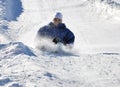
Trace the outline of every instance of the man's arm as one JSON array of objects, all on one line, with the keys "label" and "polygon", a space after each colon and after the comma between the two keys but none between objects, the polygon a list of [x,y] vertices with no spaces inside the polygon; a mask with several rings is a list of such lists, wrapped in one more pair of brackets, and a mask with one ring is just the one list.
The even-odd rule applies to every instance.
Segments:
[{"label": "man's arm", "polygon": [[69,30],[66,36],[64,41],[65,45],[68,44],[74,44],[75,38],[74,34]]},{"label": "man's arm", "polygon": [[41,37],[45,36],[46,30],[46,26],[44,26],[40,28],[37,33],[37,36],[39,37],[43,36]]}]

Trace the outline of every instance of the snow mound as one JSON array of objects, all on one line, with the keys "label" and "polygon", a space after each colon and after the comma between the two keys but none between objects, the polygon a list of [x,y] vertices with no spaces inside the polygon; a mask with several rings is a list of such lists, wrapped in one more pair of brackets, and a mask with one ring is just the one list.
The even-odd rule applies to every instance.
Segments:
[{"label": "snow mound", "polygon": [[17,83],[15,83],[9,86],[10,87],[23,87]]},{"label": "snow mound", "polygon": [[30,47],[25,46],[23,43],[19,42],[11,42],[7,44],[0,44],[0,51],[2,54],[15,55],[24,54],[30,56],[35,56],[35,54],[28,48]]},{"label": "snow mound", "polygon": [[9,78],[3,78],[5,79],[0,79],[0,86],[3,86],[11,81]]}]

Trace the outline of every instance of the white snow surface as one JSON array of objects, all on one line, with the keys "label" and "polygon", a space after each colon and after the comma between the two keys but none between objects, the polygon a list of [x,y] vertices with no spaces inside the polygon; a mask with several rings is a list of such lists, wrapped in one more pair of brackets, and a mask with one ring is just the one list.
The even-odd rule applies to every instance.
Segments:
[{"label": "white snow surface", "polygon": [[[90,1],[84,0],[21,0],[23,5],[24,11],[17,19],[17,21],[7,22],[8,30],[3,30],[1,26],[0,34],[0,87],[120,87],[120,12],[120,8],[116,7],[112,7],[106,3],[103,3],[99,0],[88,0]],[[64,47],[63,48],[55,47],[48,42],[42,42],[47,46],[49,51],[44,51],[46,52],[41,51],[35,47],[36,39],[35,39],[37,31],[39,30],[39,28],[47,24],[53,20],[54,14],[59,11],[63,13],[63,21],[72,32],[74,32],[76,39],[75,37],[74,49],[68,49]],[[0,26],[1,24],[5,21],[0,21]],[[114,0],[118,2],[120,0]]]}]

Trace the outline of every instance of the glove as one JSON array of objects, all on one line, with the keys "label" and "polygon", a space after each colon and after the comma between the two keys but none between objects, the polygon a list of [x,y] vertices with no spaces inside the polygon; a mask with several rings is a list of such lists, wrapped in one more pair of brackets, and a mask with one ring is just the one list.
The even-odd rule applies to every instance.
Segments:
[{"label": "glove", "polygon": [[60,39],[58,38],[54,38],[53,41],[56,45],[58,42],[60,42]]}]

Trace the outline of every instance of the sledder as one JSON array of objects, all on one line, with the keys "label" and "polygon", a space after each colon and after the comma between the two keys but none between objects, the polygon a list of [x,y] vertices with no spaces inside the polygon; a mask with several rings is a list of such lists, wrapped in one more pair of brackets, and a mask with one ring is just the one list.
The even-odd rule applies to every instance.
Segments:
[{"label": "sledder", "polygon": [[[68,29],[64,23],[62,23],[62,13],[59,12],[58,11],[53,19],[53,22],[51,22],[47,25],[44,26],[39,29],[37,34],[38,38],[44,38],[48,38],[55,44],[61,43],[66,46],[67,45],[73,45],[74,43],[75,37],[73,33]],[[42,39],[38,39],[40,40]]]}]

